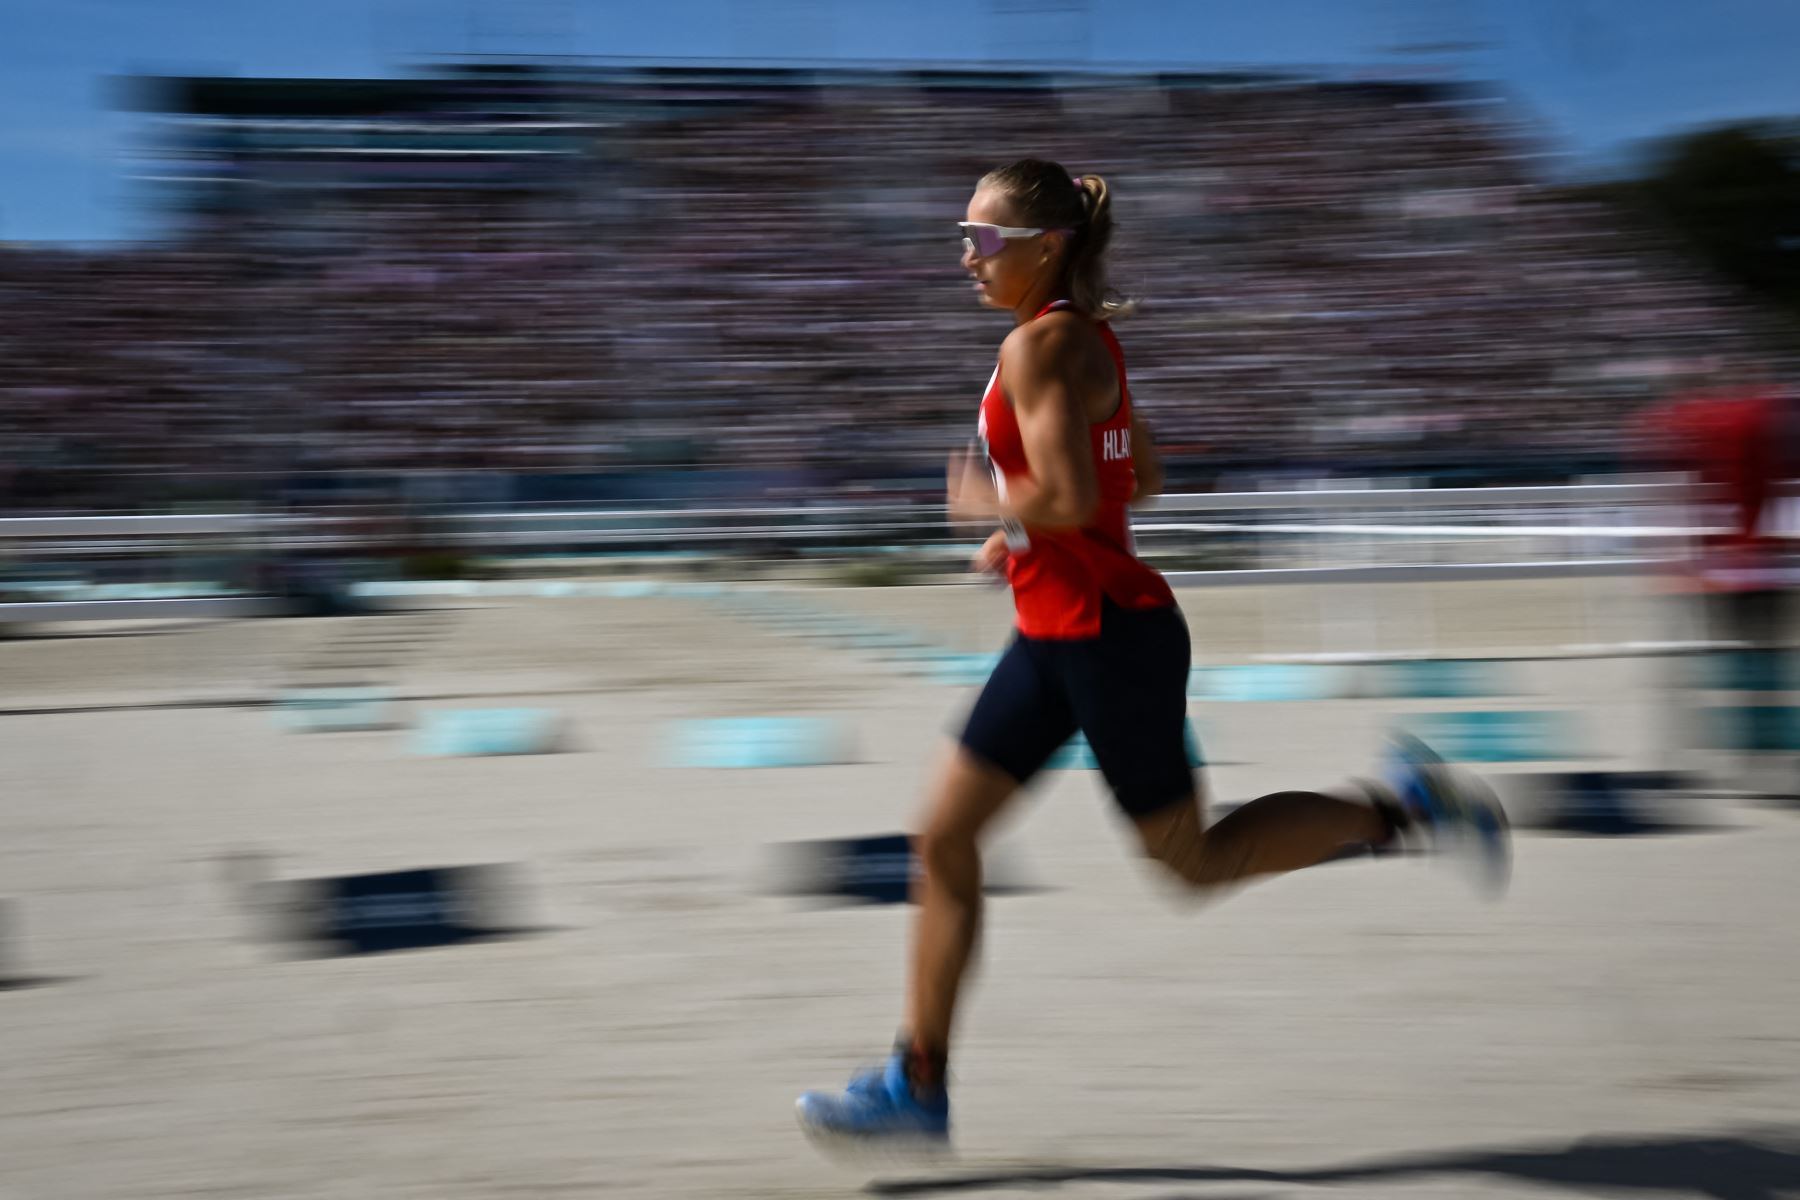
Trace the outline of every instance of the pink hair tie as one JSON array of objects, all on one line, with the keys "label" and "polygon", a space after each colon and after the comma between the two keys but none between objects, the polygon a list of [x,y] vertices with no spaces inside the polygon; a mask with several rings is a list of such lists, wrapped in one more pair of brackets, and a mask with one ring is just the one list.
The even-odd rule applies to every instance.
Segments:
[{"label": "pink hair tie", "polygon": [[1085,190],[1085,187],[1082,176],[1072,176],[1071,181],[1078,189]]}]

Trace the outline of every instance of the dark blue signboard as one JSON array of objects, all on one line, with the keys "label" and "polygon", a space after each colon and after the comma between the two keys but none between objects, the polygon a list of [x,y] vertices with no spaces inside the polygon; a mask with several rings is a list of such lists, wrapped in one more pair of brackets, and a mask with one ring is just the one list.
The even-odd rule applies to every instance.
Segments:
[{"label": "dark blue signboard", "polygon": [[495,920],[505,893],[503,869],[495,866],[455,866],[289,881],[257,886],[258,895],[281,895],[273,927],[278,938],[327,954],[364,954],[442,946],[520,932]]}]

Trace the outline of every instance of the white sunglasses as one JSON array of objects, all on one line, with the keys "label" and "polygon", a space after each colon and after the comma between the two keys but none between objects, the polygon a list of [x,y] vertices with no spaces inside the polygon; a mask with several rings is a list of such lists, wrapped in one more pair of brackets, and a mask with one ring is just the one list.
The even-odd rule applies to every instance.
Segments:
[{"label": "white sunglasses", "polygon": [[972,222],[957,223],[963,234],[962,240],[965,250],[978,258],[990,257],[1001,252],[1009,239],[1032,237],[1052,232],[1069,233],[1067,229],[1008,227]]}]

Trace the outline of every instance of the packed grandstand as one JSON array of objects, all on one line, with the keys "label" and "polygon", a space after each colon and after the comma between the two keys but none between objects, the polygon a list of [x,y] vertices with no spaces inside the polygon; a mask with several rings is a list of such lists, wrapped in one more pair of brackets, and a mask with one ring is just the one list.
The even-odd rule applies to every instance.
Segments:
[{"label": "packed grandstand", "polygon": [[1578,194],[1545,185],[1532,143],[1493,96],[1435,85],[1204,76],[1050,78],[970,73],[618,71],[539,77],[509,91],[478,70],[447,69],[427,82],[162,81],[149,151],[173,204],[166,234],[149,243],[103,249],[0,248],[0,500],[16,511],[111,508],[250,493],[272,481],[450,472],[471,495],[532,492],[566,499],[927,492],[948,450],[964,442],[1005,321],[969,300],[955,227],[973,183],[989,166],[1030,153],[1107,176],[1117,195],[1116,285],[1145,302],[1125,329],[1133,389],[1180,477],[1204,485],[1345,472],[1544,477],[1602,467],[1618,453],[1621,430],[1690,354],[1731,354],[1754,334],[1757,318],[1718,284]]}]

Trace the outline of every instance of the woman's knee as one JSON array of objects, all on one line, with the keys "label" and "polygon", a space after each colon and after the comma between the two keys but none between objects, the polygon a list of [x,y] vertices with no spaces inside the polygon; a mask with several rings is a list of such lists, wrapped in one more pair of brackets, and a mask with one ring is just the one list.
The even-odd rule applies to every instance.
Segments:
[{"label": "woman's knee", "polygon": [[1192,890],[1203,890],[1217,884],[1216,872],[1210,867],[1203,838],[1198,845],[1163,845],[1147,851],[1148,857],[1177,882]]},{"label": "woman's knee", "polygon": [[1218,846],[1202,825],[1197,804],[1188,803],[1138,820],[1138,830],[1145,854],[1184,887],[1194,891],[1209,891],[1235,878],[1225,847]]},{"label": "woman's knee", "polygon": [[964,874],[972,868],[979,870],[979,842],[974,832],[965,826],[952,822],[928,821],[915,837],[914,848],[922,869],[932,877],[945,880]]},{"label": "woman's knee", "polygon": [[934,880],[955,891],[980,887],[980,843],[984,833],[1018,788],[1011,779],[959,747],[944,770],[913,843],[922,870]]}]

